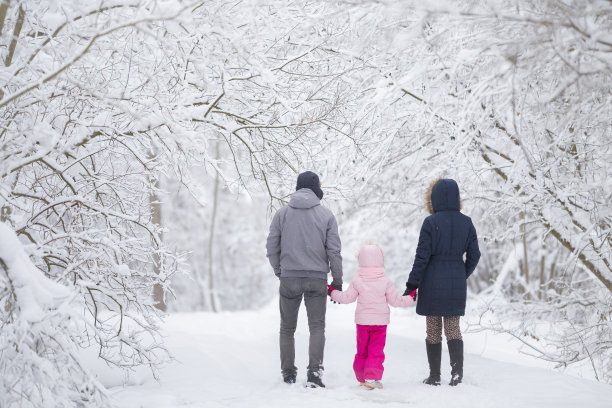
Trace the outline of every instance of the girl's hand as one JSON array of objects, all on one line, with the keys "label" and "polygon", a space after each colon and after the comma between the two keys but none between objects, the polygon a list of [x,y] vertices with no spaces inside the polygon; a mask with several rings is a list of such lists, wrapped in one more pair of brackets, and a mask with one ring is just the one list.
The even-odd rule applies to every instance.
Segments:
[{"label": "girl's hand", "polygon": [[413,285],[411,285],[407,283],[406,285],[406,289],[403,295],[404,296],[411,296],[415,302],[417,298],[417,287]]},{"label": "girl's hand", "polygon": [[338,290],[331,285],[328,285],[328,296],[330,296],[330,301],[335,304],[338,304],[338,302],[334,301],[332,297],[331,299],[331,294],[334,290]]}]

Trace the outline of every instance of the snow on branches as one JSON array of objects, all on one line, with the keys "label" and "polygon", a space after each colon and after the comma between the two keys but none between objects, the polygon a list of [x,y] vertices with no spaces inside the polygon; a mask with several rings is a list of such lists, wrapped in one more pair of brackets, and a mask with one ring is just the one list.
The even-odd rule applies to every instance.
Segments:
[{"label": "snow on branches", "polygon": [[81,359],[77,345],[88,324],[82,313],[82,301],[72,289],[49,278],[33,265],[12,228],[4,223],[0,223],[0,305],[2,312],[0,336],[0,371],[2,375],[0,385],[0,406],[45,406],[51,398],[56,406],[70,406],[78,401],[96,406],[106,402],[104,388],[91,375]]},{"label": "snow on branches", "polygon": [[[155,194],[155,183],[163,169],[174,169],[170,161],[171,150],[163,137],[168,128],[145,119],[154,112],[146,102],[162,96],[149,81],[152,73],[130,44],[133,40],[142,47],[155,45],[146,27],[174,19],[184,11],[184,6],[156,8],[154,2],[147,5],[127,1],[91,6],[76,1],[59,4],[42,0],[37,2],[3,2],[0,8],[1,44],[11,43],[3,53],[2,84],[0,106],[0,204],[3,218],[25,244],[19,267],[5,261],[3,301],[9,306],[0,310],[3,325],[2,391],[8,406],[41,406],[51,399],[55,406],[106,405],[103,388],[77,357],[78,348],[92,347],[98,350],[98,356],[110,364],[127,370],[140,364],[154,368],[168,357],[157,332],[160,314],[152,297],[154,287],[167,288],[178,258],[162,244],[160,225],[155,224],[151,196]],[[30,305],[21,287],[39,288],[43,284],[49,291],[60,286],[70,300],[63,306],[45,302],[36,321],[25,318]],[[20,286],[15,277],[26,273],[39,276]],[[19,362],[26,364],[24,373],[16,368]],[[137,87],[138,97],[127,92]],[[29,343],[20,344],[26,332]],[[10,354],[20,358],[6,360]],[[36,352],[29,356],[27,347]],[[37,301],[44,302],[43,292]],[[126,48],[115,48],[119,42]]]},{"label": "snow on branches", "polygon": [[[486,245],[481,267],[482,279],[471,287],[482,291],[500,276],[509,278],[496,283],[508,299],[517,297],[532,307],[533,313],[522,314],[523,321],[554,318],[565,323],[566,333],[585,333],[584,342],[558,341],[564,335],[551,331],[550,338],[558,347],[555,358],[568,364],[591,357],[598,362],[593,367],[600,379],[610,380],[610,358],[600,340],[611,334],[609,306],[612,295],[612,226],[610,215],[612,180],[610,173],[612,129],[612,8],[609,2],[594,0],[559,1],[491,0],[483,1],[389,2],[381,6],[366,2],[369,11],[363,20],[365,33],[372,27],[385,27],[379,37],[379,46],[368,55],[365,47],[363,52],[386,80],[371,81],[370,121],[377,123],[367,129],[380,146],[392,139],[372,162],[380,163],[377,187],[361,202],[379,202],[384,209],[405,205],[409,215],[414,204],[414,189],[423,190],[427,181],[441,175],[456,178],[462,188],[465,211],[472,216]],[[516,252],[521,253],[512,274],[502,268]],[[499,318],[504,319],[503,302],[495,303]],[[406,188],[392,184],[399,178]],[[381,183],[395,188],[379,189]],[[561,299],[575,299],[569,305]]]},{"label": "snow on branches", "polygon": [[[126,369],[142,364],[154,368],[167,357],[158,335],[159,313],[171,291],[169,283],[181,259],[163,240],[162,190],[164,177],[170,177],[191,188],[190,171],[195,165],[216,172],[226,184],[241,189],[259,181],[273,203],[284,198],[278,191],[299,169],[327,158],[318,154],[339,140],[326,135],[341,135],[350,141],[350,124],[341,109],[352,97],[346,75],[364,65],[362,60],[334,50],[333,39],[346,34],[342,24],[324,23],[336,11],[323,4],[304,2],[288,8],[282,0],[263,5],[254,0],[230,5],[227,1],[121,0],[94,3],[71,0],[65,2],[4,0],[0,4],[0,59],[0,205],[3,219],[18,235],[30,260],[42,276],[67,288],[74,308],[83,308],[85,323],[65,326],[63,341],[71,346],[98,347],[100,359]],[[47,396],[60,404],[83,403],[82,394],[66,393],[73,383],[92,384],[97,403],[105,403],[100,389],[84,370],[78,375],[61,377],[57,386],[50,381],[40,384],[40,399],[13,370],[2,372],[5,386],[20,386],[11,403],[36,405]],[[68,358],[53,360],[43,352],[40,365],[46,357],[59,373],[74,370]],[[0,309],[3,322],[15,320],[25,330],[34,324]],[[222,142],[224,156],[211,155],[209,150],[217,151]],[[55,346],[47,338],[40,347],[51,349]],[[18,295],[11,289],[5,293],[11,299]],[[8,331],[2,335],[17,337],[18,333]]]},{"label": "snow on branches", "polygon": [[[6,394],[34,405],[47,395],[66,401],[104,403],[102,388],[70,357],[74,346],[97,346],[100,358],[125,369],[142,364],[155,368],[167,356],[158,334],[159,316],[181,257],[169,248],[162,234],[180,216],[163,214],[164,176],[173,180],[167,185],[197,187],[193,172],[205,169],[234,191],[261,187],[273,206],[285,201],[298,172],[310,167],[323,173],[329,198],[351,198],[345,208],[356,224],[374,212],[395,226],[409,227],[420,215],[418,191],[439,174],[459,179],[465,206],[489,246],[483,258],[487,280],[502,276],[496,293],[520,293],[526,302],[541,301],[543,319],[563,294],[581,304],[608,305],[612,290],[612,240],[610,154],[612,103],[612,9],[608,1],[576,0],[570,2],[514,0],[411,2],[322,2],[248,1],[116,0],[87,4],[83,1],[5,0],[0,2],[0,199],[1,218],[19,238],[24,252],[18,267],[6,258],[1,265],[3,345],[9,348],[23,332],[32,329],[39,338],[39,368],[52,363],[67,381],[80,381],[88,390],[69,392],[70,383],[45,382],[37,395],[9,366],[2,366],[3,387],[19,385],[20,394]],[[62,304],[41,293],[42,320],[30,321],[14,276],[22,267],[30,271],[34,281],[55,283],[47,288]],[[611,328],[573,311],[563,317],[589,336],[582,344],[591,345]],[[517,249],[522,253],[512,272],[501,267]],[[54,340],[65,344],[64,355],[51,356]],[[562,344],[570,356],[576,341]],[[86,313],[67,319],[79,307]],[[483,278],[473,289],[491,284]],[[63,327],[60,337],[49,329]],[[183,223],[194,208],[186,207]],[[570,276],[579,277],[580,285],[574,285]]]}]

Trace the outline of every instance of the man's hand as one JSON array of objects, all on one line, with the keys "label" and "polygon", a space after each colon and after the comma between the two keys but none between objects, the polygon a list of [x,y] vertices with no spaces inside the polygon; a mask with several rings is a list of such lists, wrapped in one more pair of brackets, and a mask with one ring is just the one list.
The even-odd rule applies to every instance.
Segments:
[{"label": "man's hand", "polygon": [[328,294],[330,297],[330,301],[335,304],[339,303],[337,302],[332,299],[331,298],[331,293],[335,290],[343,291],[342,290],[342,284],[340,284],[332,282],[331,285],[328,285]]}]

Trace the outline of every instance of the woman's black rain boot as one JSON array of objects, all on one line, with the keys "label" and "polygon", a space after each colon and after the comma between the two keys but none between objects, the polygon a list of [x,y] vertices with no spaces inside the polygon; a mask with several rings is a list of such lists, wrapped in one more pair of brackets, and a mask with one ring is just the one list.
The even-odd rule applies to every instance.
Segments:
[{"label": "woman's black rain boot", "polygon": [[440,378],[441,356],[441,351],[442,347],[441,343],[433,344],[429,344],[426,340],[426,345],[427,355],[430,371],[429,377],[423,380],[423,383],[436,386],[440,385]]},{"label": "woman's black rain boot", "polygon": [[448,340],[448,347],[450,360],[451,370],[451,381],[448,385],[455,386],[462,382],[463,374],[463,362],[464,358],[463,353],[464,343],[463,345],[463,340],[458,339]]}]

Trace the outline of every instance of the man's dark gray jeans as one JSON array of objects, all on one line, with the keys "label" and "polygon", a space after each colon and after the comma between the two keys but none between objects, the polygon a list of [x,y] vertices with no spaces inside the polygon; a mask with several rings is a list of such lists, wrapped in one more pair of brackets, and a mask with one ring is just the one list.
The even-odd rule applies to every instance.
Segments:
[{"label": "man's dark gray jeans", "polygon": [[295,343],[294,338],[300,305],[303,297],[306,307],[310,334],[309,349],[309,360],[308,371],[320,374],[323,369],[323,362],[325,339],[325,320],[327,296],[327,281],[319,278],[284,278],[280,278],[279,300],[281,322],[280,327],[280,348],[281,368],[283,375],[292,374],[297,372],[295,365]]}]

